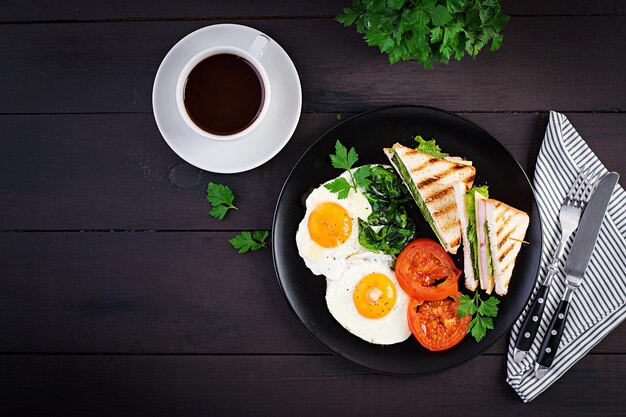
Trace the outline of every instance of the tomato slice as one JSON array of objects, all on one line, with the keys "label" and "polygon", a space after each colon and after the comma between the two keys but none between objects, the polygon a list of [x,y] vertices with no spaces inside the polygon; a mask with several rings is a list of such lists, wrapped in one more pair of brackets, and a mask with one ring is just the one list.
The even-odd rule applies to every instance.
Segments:
[{"label": "tomato slice", "polygon": [[425,238],[417,238],[407,245],[397,258],[395,271],[399,284],[406,293],[420,300],[441,300],[458,292],[458,281],[461,271],[455,266],[453,261],[443,247],[433,240]]},{"label": "tomato slice", "polygon": [[409,327],[413,334],[422,346],[432,351],[439,351],[448,349],[459,343],[466,336],[471,318],[470,314],[460,319],[457,314],[457,307],[459,302],[452,298],[447,298],[443,300],[431,301],[423,301],[413,298],[409,304],[408,313],[408,319]]}]

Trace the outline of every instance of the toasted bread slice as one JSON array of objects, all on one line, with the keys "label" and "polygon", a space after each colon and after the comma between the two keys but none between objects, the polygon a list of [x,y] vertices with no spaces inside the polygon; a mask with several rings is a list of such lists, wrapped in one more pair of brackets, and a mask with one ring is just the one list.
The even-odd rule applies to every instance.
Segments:
[{"label": "toasted bread slice", "polygon": [[471,165],[434,157],[430,155],[425,154],[397,143],[393,145],[392,149],[409,169],[411,177],[414,181],[418,189],[427,197],[438,189],[441,184],[451,185],[457,182],[462,182],[465,186],[465,192],[469,191],[473,184],[476,172],[476,169]]},{"label": "toasted bread slice", "polygon": [[449,156],[445,158],[448,161],[459,163],[471,166],[473,165],[473,162],[471,161],[466,160],[460,157],[454,156]]},{"label": "toasted bread slice", "polygon": [[529,218],[528,214],[499,201],[491,199],[486,199],[485,202],[487,226],[492,257],[493,272],[495,284],[495,292],[500,295],[504,295],[508,292],[508,288],[517,257],[520,251],[529,223]]},{"label": "toasted bread slice", "polygon": [[456,254],[460,245],[462,240],[461,231],[461,223],[458,215],[457,202],[454,187],[449,185],[443,185],[428,198],[424,200],[427,207],[430,212],[439,235],[445,243],[445,249],[452,254]]},{"label": "toasted bread slice", "polygon": [[[395,144],[392,148],[384,149],[385,153],[413,196],[422,213],[433,229],[446,251],[455,254],[460,246],[462,231],[457,200],[472,186],[475,175],[475,168],[469,165],[430,156],[399,144]],[[455,191],[454,184],[460,184],[459,191]]]}]

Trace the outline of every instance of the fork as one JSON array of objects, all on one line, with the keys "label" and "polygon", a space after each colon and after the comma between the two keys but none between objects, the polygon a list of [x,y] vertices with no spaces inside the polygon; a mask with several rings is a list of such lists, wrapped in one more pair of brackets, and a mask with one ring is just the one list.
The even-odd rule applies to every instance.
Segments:
[{"label": "fork", "polygon": [[559,265],[567,243],[570,237],[578,227],[583,210],[586,203],[586,198],[591,192],[595,182],[589,169],[583,169],[578,175],[563,201],[558,215],[561,232],[561,238],[552,260],[548,267],[548,272],[518,334],[514,351],[514,361],[518,363],[522,361],[530,350],[540,325],[544,309],[553,278],[559,271]]}]

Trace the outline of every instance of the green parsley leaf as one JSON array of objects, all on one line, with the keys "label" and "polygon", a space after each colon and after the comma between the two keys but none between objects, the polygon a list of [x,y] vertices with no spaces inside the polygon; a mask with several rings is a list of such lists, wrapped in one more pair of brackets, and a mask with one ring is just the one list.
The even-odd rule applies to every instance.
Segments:
[{"label": "green parsley leaf", "polygon": [[225,185],[210,182],[207,186],[207,199],[212,206],[212,207],[209,213],[211,216],[221,220],[229,209],[238,209],[234,205],[234,195],[229,187]]},{"label": "green parsley leaf", "polygon": [[480,342],[485,336],[488,329],[494,329],[492,317],[491,319],[490,317],[476,316],[470,323],[468,330],[477,342]]},{"label": "green parsley leaf", "polygon": [[339,199],[345,199],[348,195],[350,191],[353,187],[344,177],[339,177],[331,182],[324,185],[325,188],[334,193],[337,193]]},{"label": "green parsley leaf", "polygon": [[371,182],[370,178],[371,170],[370,165],[364,165],[355,170],[353,174],[354,181],[356,186],[361,186],[359,187],[366,188]]},{"label": "green parsley leaf", "polygon": [[340,121],[341,119],[342,121],[342,115],[340,113],[336,113],[336,120]]},{"label": "green parsley leaf", "polygon": [[240,233],[229,240],[230,244],[241,253],[245,253],[251,250],[254,251],[266,247],[266,240],[269,235],[268,231],[260,230],[252,232],[246,231]]},{"label": "green parsley leaf", "polygon": [[496,317],[498,313],[498,305],[501,301],[492,296],[485,301],[483,301],[478,309],[478,313],[481,315],[491,317]]},{"label": "green parsley leaf", "polygon": [[430,13],[431,20],[433,24],[438,27],[446,25],[452,18],[452,17],[448,10],[445,6],[440,5],[434,8]]},{"label": "green parsley leaf", "polygon": [[477,343],[483,339],[488,329],[494,329],[493,319],[498,313],[498,304],[501,302],[495,297],[492,296],[483,302],[477,290],[472,297],[464,295],[458,298],[459,304],[457,307],[457,314],[460,318],[469,315],[475,315],[470,322],[467,332],[472,334]]},{"label": "green parsley leaf", "polygon": [[330,156],[331,162],[334,168],[347,170],[351,169],[354,164],[358,161],[358,155],[353,147],[348,151],[346,147],[338,140],[337,141],[335,147],[335,154]]},{"label": "green parsley leaf", "polygon": [[364,188],[370,184],[369,176],[371,171],[370,165],[366,165],[352,171],[352,167],[358,160],[358,155],[352,146],[349,151],[338,139],[335,145],[335,154],[331,154],[330,157],[333,167],[346,170],[349,176],[349,180],[342,177],[336,179],[329,183],[324,185],[330,192],[338,193],[338,198],[342,199],[347,197],[351,188],[356,191],[359,186]]},{"label": "green parsley leaf", "polygon": [[456,13],[463,9],[465,5],[466,0],[446,0],[446,4],[449,12],[452,13]]},{"label": "green parsley leaf", "polygon": [[474,303],[474,300],[467,295],[463,295],[457,299],[460,303],[457,308],[457,314],[459,318],[464,317],[468,315],[472,315],[478,311],[478,309]]},{"label": "green parsley leaf", "polygon": [[419,135],[414,138],[418,143],[417,151],[430,155],[437,158],[446,158],[449,154],[442,152],[440,147],[436,143],[435,139],[427,140],[424,139]]},{"label": "green parsley leaf", "polygon": [[344,14],[340,16],[338,16],[336,20],[340,23],[344,24],[346,27],[351,25],[358,19],[360,15],[358,11],[348,8],[344,8],[343,12]]},{"label": "green parsley leaf", "polygon": [[432,69],[436,62],[448,63],[451,58],[461,60],[466,54],[475,57],[489,42],[491,51],[499,49],[503,40],[501,32],[508,22],[509,17],[502,13],[498,0],[353,0],[352,7],[343,9],[343,14],[335,19],[345,26],[355,26],[357,32],[362,33],[367,45],[378,47],[381,52],[387,55],[391,64],[401,61],[416,60],[426,69]]},{"label": "green parsley leaf", "polygon": [[223,219],[225,215],[230,208],[224,205],[215,205],[217,206],[213,206],[209,212],[209,214],[213,217],[217,219]]},{"label": "green parsley leaf", "polygon": [[387,6],[395,10],[400,10],[403,6],[405,2],[405,0],[387,0]]}]

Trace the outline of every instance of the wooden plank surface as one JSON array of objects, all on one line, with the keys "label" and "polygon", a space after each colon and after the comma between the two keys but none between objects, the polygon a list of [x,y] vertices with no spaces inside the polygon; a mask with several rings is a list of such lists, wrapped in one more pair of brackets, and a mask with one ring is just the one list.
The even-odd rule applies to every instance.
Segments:
[{"label": "wooden plank surface", "polygon": [[[626,414],[626,404],[623,400],[623,388],[626,383],[626,356],[586,356],[543,395],[530,404],[523,404],[504,382],[503,357],[484,356],[447,372],[420,378],[394,377],[367,373],[332,356],[253,356],[1,356],[0,361],[0,397],[13,406],[12,416],[62,415],[67,416],[152,416],[156,415],[213,416],[243,416],[258,415],[316,417],[321,415],[377,417],[382,415],[491,416],[525,417],[542,415],[555,417],[588,416],[615,417]],[[590,390],[601,395],[590,395]]]},{"label": "wooden plank surface", "polygon": [[[237,17],[246,16],[250,17],[287,16],[328,17],[335,16],[352,3],[348,0],[341,1],[333,0],[309,0],[252,2],[241,0],[222,1],[210,0],[161,1],[147,0],[136,0],[131,2],[122,0],[99,1],[77,0],[70,2],[61,2],[49,0],[6,0],[0,12],[0,21],[9,22],[22,22],[64,20],[157,19],[192,19],[218,17]],[[504,0],[502,4],[503,12],[512,15],[593,15],[622,14],[626,13],[626,3],[620,1],[602,0],[560,0],[544,1],[540,0],[518,1]]]},{"label": "wooden plank surface", "polygon": [[[421,69],[415,61],[392,65],[374,48],[366,47],[358,34],[329,19],[274,19],[237,22],[255,27],[275,38],[290,54],[300,74],[303,88],[303,111],[360,111],[386,105],[405,104],[422,104],[446,108],[453,111],[539,111],[551,109],[566,111],[613,111],[626,109],[626,78],[614,68],[626,67],[626,55],[613,52],[626,50],[626,16],[586,17],[514,17],[504,32],[504,46],[496,53],[485,52],[475,60],[467,59],[429,72]],[[25,25],[0,25],[0,48],[3,52],[0,71],[4,78],[0,91],[0,113],[32,113],[151,112],[151,94],[154,75],[163,57],[176,42],[191,31],[220,21],[177,21],[179,22],[87,23]],[[609,38],[612,46],[606,47]]]},{"label": "wooden plank surface", "polygon": [[[303,114],[296,133],[284,150],[270,162],[253,171],[237,175],[221,175],[206,173],[185,163],[170,150],[160,135],[151,114],[119,115],[26,115],[0,116],[3,134],[0,140],[4,149],[0,154],[0,216],[0,230],[63,230],[99,229],[220,230],[270,228],[275,204],[283,182],[302,153],[325,131],[338,123],[334,114]],[[476,122],[496,136],[531,174],[547,122],[547,114],[470,113],[462,115]],[[621,146],[626,130],[626,113],[567,115],[610,170],[616,170],[626,179]],[[208,180],[222,182],[232,187],[242,210],[229,214],[222,222],[209,217],[205,191]]]},{"label": "wooden plank surface", "polygon": [[[349,1],[281,1],[266,2],[197,0],[169,1],[93,1],[7,0],[0,8],[0,77],[0,178],[0,414],[9,416],[100,415],[240,415],[315,416],[324,415],[611,416],[626,415],[626,400],[621,393],[626,385],[626,327],[617,328],[545,394],[526,406],[505,383],[506,336],[476,359],[447,372],[422,378],[401,378],[370,374],[331,355],[305,331],[291,312],[277,284],[269,249],[240,256],[226,241],[239,230],[270,228],[276,197],[293,164],[320,135],[336,123],[336,111],[345,117],[388,104],[424,104],[460,112],[497,136],[531,175],[550,109],[564,111],[606,166],[625,177],[623,140],[626,129],[626,82],[622,72],[626,59],[626,1],[503,1],[503,10],[512,16],[501,51],[426,72],[413,62],[390,66],[377,49],[366,47],[360,35],[332,20]],[[272,36],[289,52],[301,76],[305,111],[293,139],[275,159],[252,172],[228,176],[207,173],[187,165],[165,145],[151,115],[151,86],[159,63],[174,43],[193,30],[222,21],[254,26]],[[220,222],[209,217],[204,187],[211,179],[233,187],[241,210]]]},{"label": "wooden plank surface", "polygon": [[[243,255],[238,254],[227,242],[234,232],[185,232],[30,232],[26,233],[0,233],[0,251],[2,255],[3,283],[0,295],[0,352],[51,352],[74,353],[103,352],[132,353],[206,353],[221,354],[296,353],[319,354],[328,353],[304,329],[290,310],[277,283],[269,249]],[[596,353],[622,353],[626,344],[626,326],[615,331],[595,349]],[[504,338],[488,352],[501,355],[505,352],[508,337]]]}]

